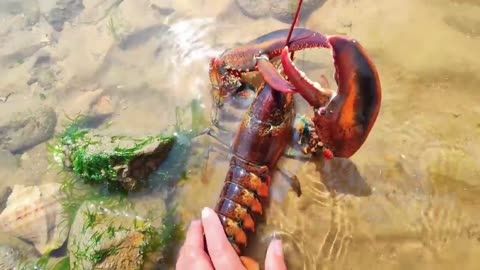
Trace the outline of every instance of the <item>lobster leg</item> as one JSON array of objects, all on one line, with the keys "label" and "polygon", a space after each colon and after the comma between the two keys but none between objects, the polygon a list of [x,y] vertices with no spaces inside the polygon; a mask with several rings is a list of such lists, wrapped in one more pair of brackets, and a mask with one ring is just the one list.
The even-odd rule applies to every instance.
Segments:
[{"label": "lobster leg", "polygon": [[277,164],[277,165],[276,169],[287,179],[290,186],[297,196],[298,197],[300,197],[302,194],[301,185],[299,180],[296,175],[291,172],[287,169],[282,167],[281,165]]},{"label": "lobster leg", "polygon": [[325,158],[329,159],[333,159],[333,154],[331,150],[324,144],[317,132],[317,129],[311,119],[305,116],[301,115],[297,115],[294,124],[293,138],[295,141],[293,145],[301,148],[302,154],[316,154],[320,150],[323,154]]},{"label": "lobster leg", "polygon": [[288,47],[282,53],[282,62],[285,73],[294,87],[314,108],[313,122],[320,141],[333,152],[334,156],[347,158],[353,155],[365,142],[378,116],[381,103],[381,87],[378,73],[375,66],[366,53],[364,48],[356,41],[337,36],[332,36],[327,39],[332,47],[335,70],[335,77],[338,87],[338,91],[325,106],[324,93],[318,94],[322,89],[317,89],[305,75],[295,67],[288,57]]}]

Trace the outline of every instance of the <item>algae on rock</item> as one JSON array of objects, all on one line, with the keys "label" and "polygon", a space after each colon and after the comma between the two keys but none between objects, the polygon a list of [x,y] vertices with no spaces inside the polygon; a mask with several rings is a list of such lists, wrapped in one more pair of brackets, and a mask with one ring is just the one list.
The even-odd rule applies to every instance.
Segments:
[{"label": "algae on rock", "polygon": [[75,121],[60,136],[58,143],[50,147],[56,161],[60,163],[65,167],[73,170],[74,174],[78,176],[88,183],[97,184],[104,184],[111,190],[134,191],[145,185],[149,175],[159,167],[162,162],[166,159],[176,140],[176,136],[170,135],[149,136],[144,138],[139,139],[122,136],[116,136],[108,137],[91,133],[87,129],[81,128],[79,122]]},{"label": "algae on rock", "polygon": [[162,260],[163,254],[169,250],[171,245],[180,235],[179,227],[168,217],[171,213],[164,215],[163,228],[156,228],[152,226],[149,220],[133,215],[108,209],[88,201],[80,207],[72,226],[68,246],[71,269],[106,269],[129,270],[144,269],[145,264],[157,264]]}]

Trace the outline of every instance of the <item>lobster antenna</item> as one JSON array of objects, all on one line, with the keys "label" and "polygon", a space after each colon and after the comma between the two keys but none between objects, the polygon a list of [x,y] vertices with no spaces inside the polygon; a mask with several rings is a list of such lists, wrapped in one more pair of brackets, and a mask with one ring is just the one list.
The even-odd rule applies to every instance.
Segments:
[{"label": "lobster antenna", "polygon": [[[292,24],[286,41],[286,45],[284,46],[289,46],[291,36],[293,32],[293,29],[298,25],[298,21],[300,12],[303,2],[303,0],[299,0],[299,2],[296,13],[294,19],[293,23]],[[294,52],[292,51],[291,55],[291,59],[293,60]]]}]

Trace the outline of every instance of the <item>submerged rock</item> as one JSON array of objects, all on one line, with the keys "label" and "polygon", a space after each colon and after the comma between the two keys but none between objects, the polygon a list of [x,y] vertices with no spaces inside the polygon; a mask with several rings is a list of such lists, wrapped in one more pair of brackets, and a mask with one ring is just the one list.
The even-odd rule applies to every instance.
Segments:
[{"label": "submerged rock", "polygon": [[14,153],[23,151],[47,140],[52,137],[57,121],[57,117],[55,111],[50,107],[40,107],[21,112],[13,112],[4,114],[0,120],[0,145]]},{"label": "submerged rock", "polygon": [[[15,169],[18,165],[18,161],[16,157],[9,151],[5,149],[0,148],[0,168],[11,169]],[[1,195],[1,191],[0,193]]]},{"label": "submerged rock", "polygon": [[76,17],[84,9],[83,0],[60,0],[56,2],[56,6],[49,11],[46,15],[46,19],[53,28],[57,31],[63,31],[64,23]]},{"label": "submerged rock", "polygon": [[[81,91],[79,95],[76,91],[74,95],[62,97],[64,100],[62,104],[58,106],[57,110],[65,112],[65,116],[72,115],[83,115],[84,118],[88,118],[89,126],[96,127],[108,121],[115,111],[118,103],[114,100],[112,100],[112,96],[106,93],[105,89],[99,88],[92,89],[94,90]],[[59,122],[64,122],[66,117],[59,119]]]},{"label": "submerged rock", "polygon": [[151,39],[155,37],[160,37],[166,34],[169,29],[169,26],[162,24],[158,24],[150,26],[138,30],[132,33],[127,35],[120,40],[118,47],[122,50],[126,50],[135,48],[146,43]]},{"label": "submerged rock", "polygon": [[23,30],[24,28],[28,28],[36,24],[40,19],[40,14],[38,4],[36,0],[2,0],[0,3],[0,18],[2,21],[2,26],[0,26],[0,32],[3,32],[4,27],[9,30],[14,31]]},{"label": "submerged rock", "polygon": [[12,188],[8,187],[5,187],[0,189],[0,211],[3,211],[5,209],[8,198],[12,192]]},{"label": "submerged rock", "polygon": [[87,201],[80,207],[74,220],[70,234],[68,246],[70,261],[70,267],[72,270],[79,269],[102,269],[131,270],[142,269],[146,263],[158,263],[162,257],[163,239],[161,231],[152,226],[149,221],[140,217],[127,213],[113,211]]},{"label": "submerged rock", "polygon": [[11,270],[18,269],[18,266],[27,260],[34,259],[38,257],[33,247],[17,238],[6,233],[0,233],[0,269],[5,270]]},{"label": "submerged rock", "polygon": [[[292,22],[298,5],[298,1],[266,1],[244,0],[236,0],[235,2],[240,9],[244,15],[255,19],[267,17],[272,17],[282,22],[286,23],[290,23]],[[307,20],[311,13],[322,6],[327,0],[307,0],[303,2],[302,12],[300,17],[300,21]]]},{"label": "submerged rock", "polygon": [[0,245],[0,269],[9,270],[13,270],[18,265],[19,265],[22,260],[26,259],[24,255],[18,250],[12,247],[5,245]]},{"label": "submerged rock", "polygon": [[30,72],[31,78],[27,82],[28,86],[36,83],[45,90],[51,89],[54,85],[56,81],[56,76],[55,71],[53,65],[54,63],[49,55],[40,55],[36,60]]},{"label": "submerged rock", "polygon": [[60,163],[65,167],[70,169],[79,177],[89,183],[106,185],[111,190],[135,191],[145,185],[150,174],[158,168],[168,156],[176,140],[176,136],[152,136],[141,138],[132,138],[124,136],[104,136],[97,134],[90,133],[88,130],[80,128],[77,123],[73,123],[60,137],[59,142],[52,147],[53,154],[56,161]]}]

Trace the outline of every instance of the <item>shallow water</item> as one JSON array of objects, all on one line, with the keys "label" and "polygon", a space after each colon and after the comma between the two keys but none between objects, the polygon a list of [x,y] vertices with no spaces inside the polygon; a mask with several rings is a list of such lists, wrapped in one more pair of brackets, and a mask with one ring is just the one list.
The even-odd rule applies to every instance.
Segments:
[{"label": "shallow water", "polygon": [[[480,198],[480,94],[477,90],[480,80],[480,2],[473,0],[407,0],[403,1],[345,0],[328,0],[317,8],[308,7],[301,25],[328,34],[345,34],[361,41],[379,70],[383,91],[381,112],[371,134],[361,150],[349,160],[337,160],[327,163],[317,160],[305,162],[282,160],[296,174],[302,185],[303,194],[300,198],[294,194],[280,175],[274,177],[271,201],[256,236],[248,241],[251,247],[247,254],[261,261],[273,232],[283,239],[290,269],[478,269],[480,265]],[[277,17],[282,7],[264,3],[252,9],[250,1],[211,0],[205,1],[84,0],[82,9],[74,8],[62,26],[47,19],[56,1],[8,0],[0,2],[0,98],[0,118],[47,104],[55,110],[57,117],[55,134],[61,131],[68,118],[80,113],[92,112],[110,125],[99,126],[108,133],[140,136],[154,134],[175,123],[175,106],[186,106],[193,98],[198,98],[211,110],[208,74],[209,59],[226,49],[274,30],[288,27],[288,19]],[[49,169],[46,140],[24,149],[0,153],[0,189],[17,184],[36,184],[63,181]],[[192,172],[189,180],[180,189],[173,202],[178,204],[182,220],[186,223],[198,217],[202,207],[215,205],[227,169],[228,155],[217,153],[210,155],[207,183],[200,181],[201,173]],[[325,74],[332,79],[332,67],[328,52],[309,50],[298,54],[299,66],[313,79]],[[156,198],[154,193],[147,196],[135,196],[135,202]],[[212,141],[204,138],[198,151],[203,152]],[[246,6],[257,12],[257,19],[247,16]],[[298,100],[298,111],[308,111],[303,102]],[[291,4],[293,11],[296,1],[268,1]]]}]

